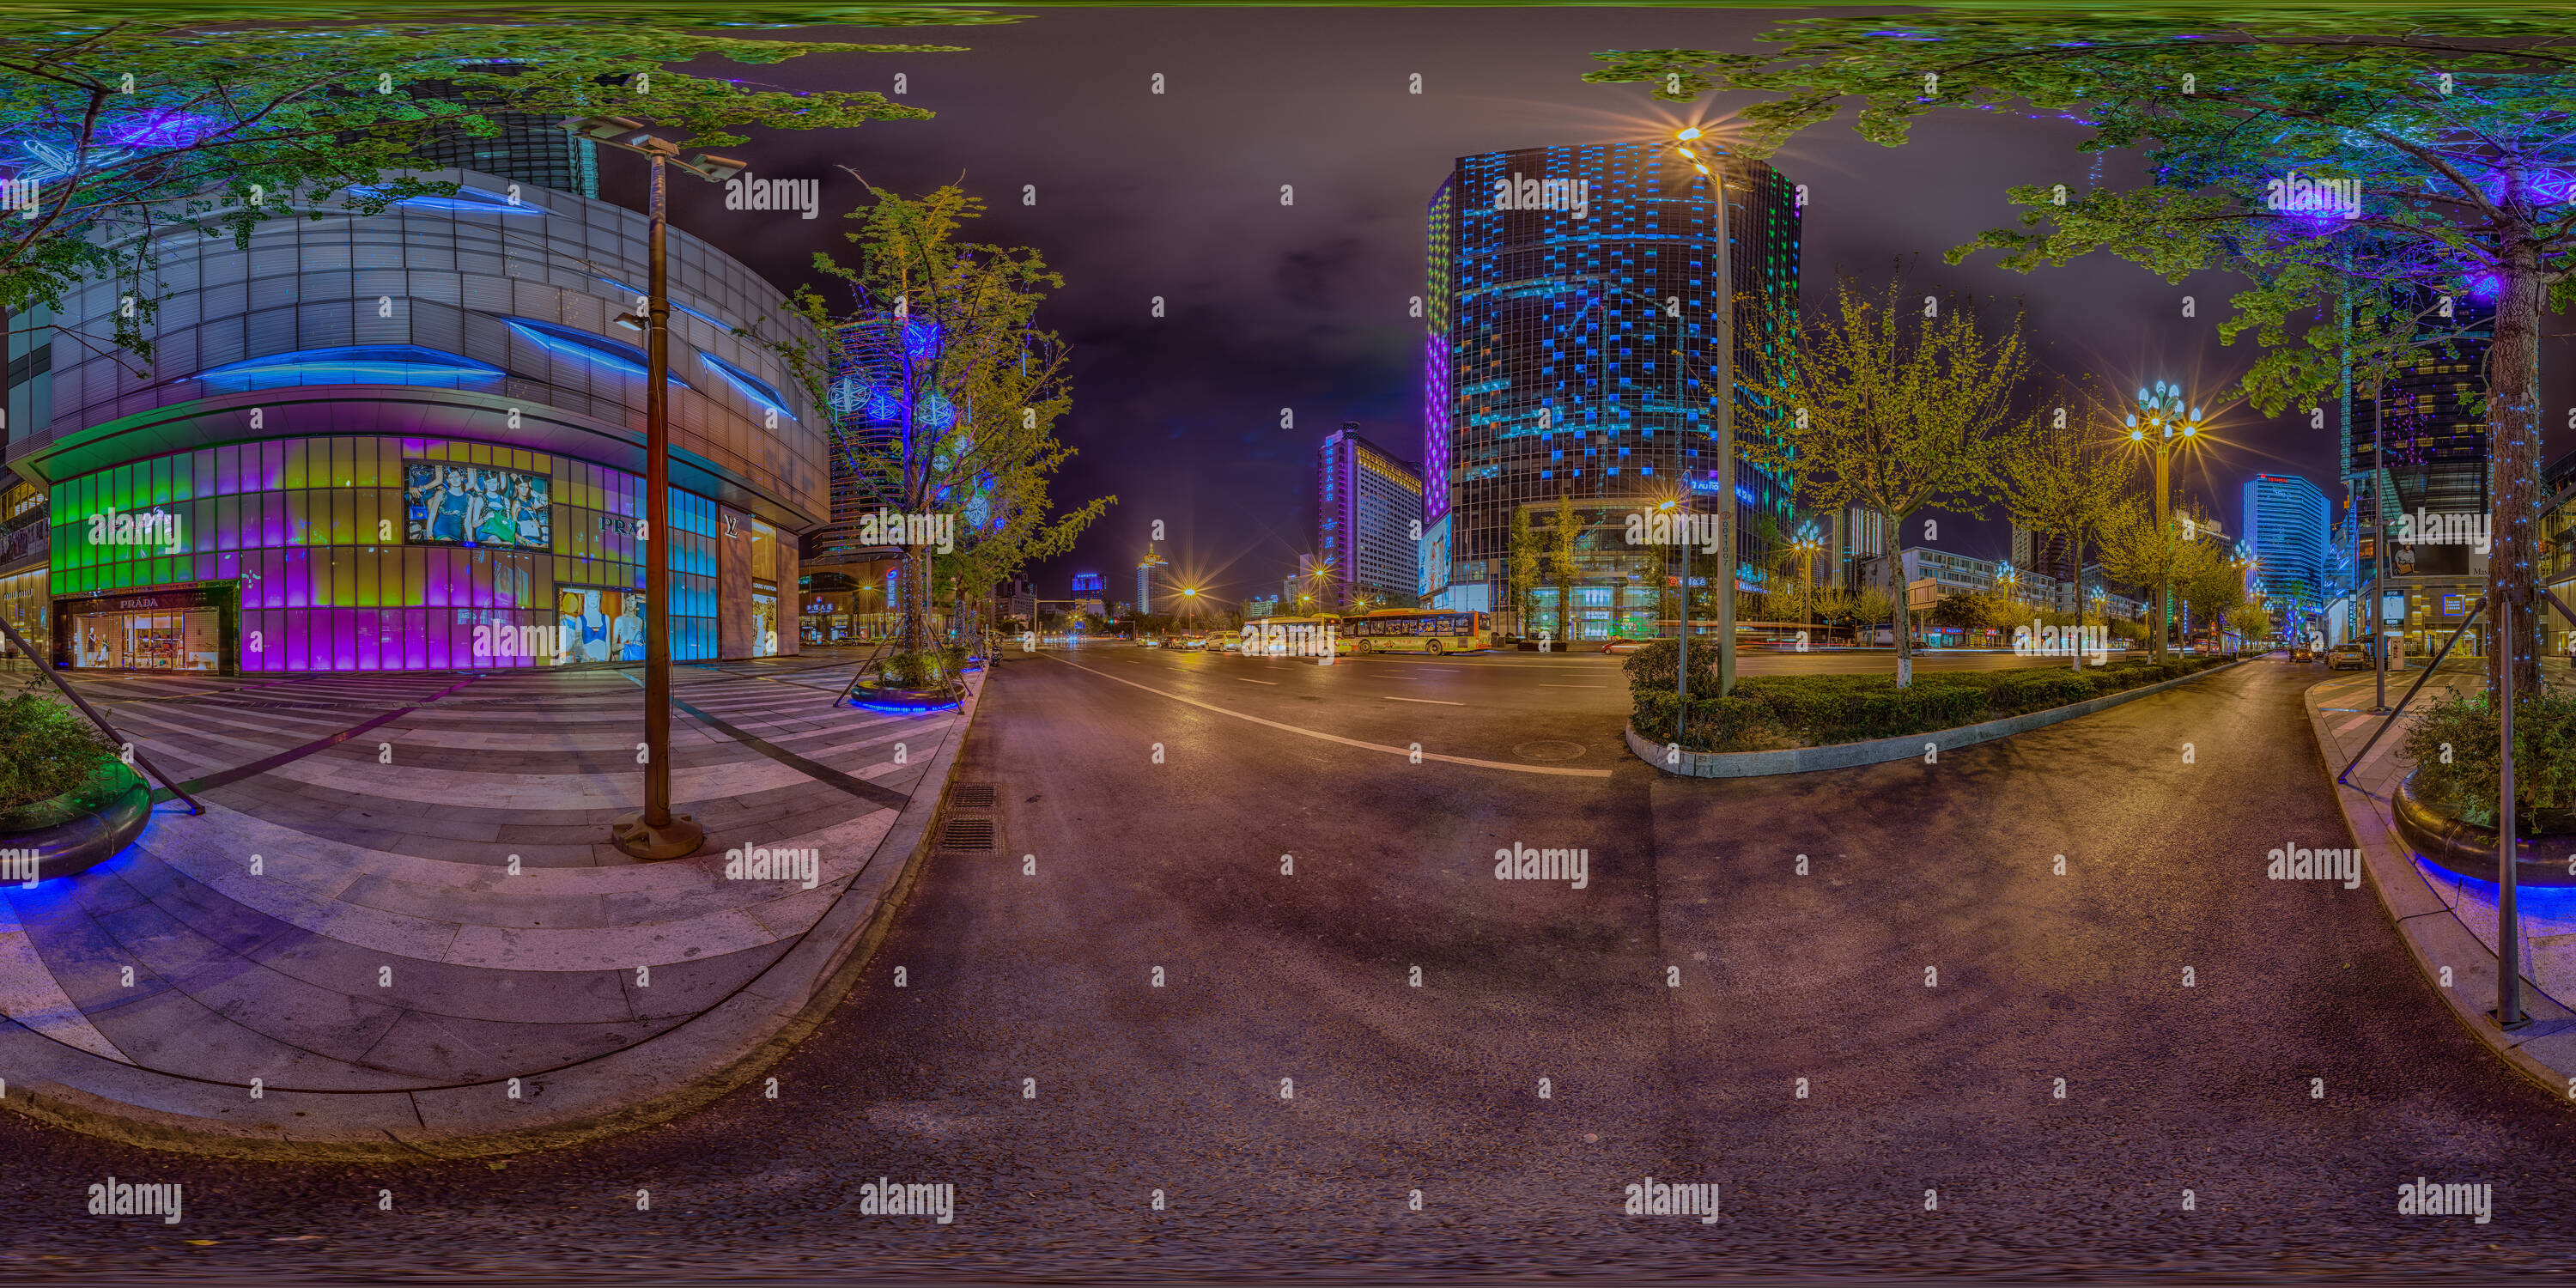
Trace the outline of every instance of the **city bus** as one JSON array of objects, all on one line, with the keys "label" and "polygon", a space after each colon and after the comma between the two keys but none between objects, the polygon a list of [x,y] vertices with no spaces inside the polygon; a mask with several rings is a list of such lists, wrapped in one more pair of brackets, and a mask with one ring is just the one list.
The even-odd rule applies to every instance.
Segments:
[{"label": "city bus", "polygon": [[1336,652],[1347,655],[1387,652],[1413,652],[1439,654],[1488,649],[1493,643],[1487,616],[1484,612],[1407,609],[1377,610],[1341,621]]}]

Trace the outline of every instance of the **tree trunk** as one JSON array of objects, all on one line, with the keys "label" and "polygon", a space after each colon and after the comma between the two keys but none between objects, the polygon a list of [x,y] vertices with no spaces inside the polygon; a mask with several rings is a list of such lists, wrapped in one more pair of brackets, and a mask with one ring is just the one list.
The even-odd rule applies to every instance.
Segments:
[{"label": "tree trunk", "polygon": [[1901,689],[1911,686],[1911,612],[1902,567],[1901,552],[1894,537],[1903,531],[1907,514],[1892,515],[1887,554],[1892,614],[1895,620],[1894,636],[1897,659],[1896,687]]},{"label": "tree trunk", "polygon": [[2488,678],[2491,689],[2500,687],[2501,669],[2511,659],[2514,691],[2527,694],[2540,691],[2535,629],[2543,615],[2535,611],[2536,525],[2539,503],[2540,439],[2537,408],[2537,340],[2543,291],[2537,248],[2526,227],[2512,229],[2500,269],[2502,282],[2488,358],[2488,431],[2493,472],[2495,529],[2489,555],[2489,597],[2513,605],[2514,637],[2490,649]]},{"label": "tree trunk", "polygon": [[2079,531],[2070,535],[2070,556],[2075,574],[2074,581],[2077,605],[2074,611],[2076,628],[2077,646],[2072,652],[2071,667],[2080,674],[2084,665],[2084,623],[2085,595],[2082,583],[2081,536]]}]

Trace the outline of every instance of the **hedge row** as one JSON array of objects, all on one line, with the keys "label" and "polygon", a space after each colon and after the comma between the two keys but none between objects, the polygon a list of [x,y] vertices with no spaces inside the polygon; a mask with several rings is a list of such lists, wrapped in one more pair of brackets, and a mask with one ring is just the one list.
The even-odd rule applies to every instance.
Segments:
[{"label": "hedge row", "polygon": [[[1695,649],[1688,735],[1680,740],[1687,750],[1729,752],[1829,745],[1938,731],[2062,706],[2187,675],[2219,663],[2219,658],[2192,658],[2159,663],[2140,661],[2082,671],[2056,668],[1917,674],[1914,685],[1898,690],[1891,675],[1758,676],[1740,679],[1731,696],[1713,698],[1716,680]],[[1674,651],[1668,642],[1641,650],[1626,663],[1632,689],[1632,727],[1659,743],[1673,740],[1676,711]]]}]

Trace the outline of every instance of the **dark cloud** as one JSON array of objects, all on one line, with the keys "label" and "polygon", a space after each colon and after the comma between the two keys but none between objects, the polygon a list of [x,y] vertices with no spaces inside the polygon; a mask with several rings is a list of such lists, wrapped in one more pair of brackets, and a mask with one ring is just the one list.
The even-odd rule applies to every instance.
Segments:
[{"label": "dark cloud", "polygon": [[[1073,555],[1039,571],[1051,595],[1079,568],[1128,587],[1152,521],[1164,521],[1176,564],[1231,600],[1275,585],[1307,542],[1316,443],[1345,419],[1410,459],[1421,457],[1420,329],[1407,310],[1424,285],[1424,206],[1456,157],[1476,152],[1652,136],[1683,114],[1632,87],[1582,84],[1597,48],[1755,47],[1754,34],[1795,14],[1621,9],[1057,9],[1036,11],[1015,26],[903,33],[903,38],[970,45],[970,53],[803,58],[760,73],[791,87],[888,90],[897,71],[935,119],[823,134],[765,131],[743,149],[761,175],[824,178],[827,212],[861,201],[846,164],[880,185],[912,192],[959,180],[991,204],[977,239],[1038,247],[1067,280],[1044,317],[1075,346],[1076,406],[1062,433],[1080,452],[1058,480],[1059,498],[1121,497]],[[2003,195],[2010,184],[2130,182],[2124,160],[2077,153],[2082,128],[2061,120],[1962,112],[1924,117],[1908,147],[1881,149],[1837,123],[1802,135],[1774,164],[1809,190],[1803,284],[1807,308],[1828,304],[1837,272],[1875,286],[1901,261],[1924,290],[1966,291],[2024,314],[2046,370],[2125,384],[2176,378],[2211,398],[2254,360],[2250,341],[2221,347],[2215,329],[2238,282],[2214,273],[2171,285],[2107,255],[2023,276],[1997,267],[1991,251],[1949,267],[1941,253],[2018,217]],[[2263,468],[2303,473],[2338,497],[2332,432],[2238,407],[2222,423],[2228,444],[2179,477],[2232,526],[2242,480]],[[676,217],[788,286],[809,280],[812,251],[842,248],[843,222],[724,211],[717,189],[679,180]],[[1943,523],[1941,546],[1987,557],[2004,553],[2003,527],[1990,507],[1985,523]],[[606,161],[608,196],[637,202],[640,177],[620,157]],[[2566,406],[2568,390],[2546,361],[2548,405]]]}]

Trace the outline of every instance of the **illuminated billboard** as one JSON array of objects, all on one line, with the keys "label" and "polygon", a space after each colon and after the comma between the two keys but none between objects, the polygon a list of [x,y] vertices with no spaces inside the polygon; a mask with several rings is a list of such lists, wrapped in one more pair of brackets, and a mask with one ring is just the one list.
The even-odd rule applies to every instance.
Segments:
[{"label": "illuminated billboard", "polygon": [[643,661],[645,656],[644,595],[641,591],[597,587],[565,587],[558,589],[558,643],[554,661],[556,665],[590,662]]},{"label": "illuminated billboard", "polygon": [[429,461],[404,461],[405,539],[408,543],[506,547],[545,550],[551,548],[551,482],[545,475],[491,466]]}]

